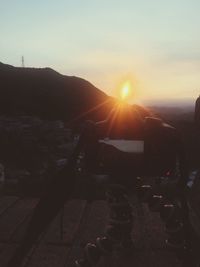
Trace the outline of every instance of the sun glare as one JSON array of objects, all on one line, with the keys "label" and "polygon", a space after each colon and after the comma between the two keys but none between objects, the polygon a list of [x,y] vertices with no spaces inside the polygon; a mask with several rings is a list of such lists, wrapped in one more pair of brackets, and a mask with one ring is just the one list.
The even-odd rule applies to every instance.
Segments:
[{"label": "sun glare", "polygon": [[122,87],[121,89],[120,96],[121,100],[127,100],[131,93],[131,89],[130,82],[126,82]]}]

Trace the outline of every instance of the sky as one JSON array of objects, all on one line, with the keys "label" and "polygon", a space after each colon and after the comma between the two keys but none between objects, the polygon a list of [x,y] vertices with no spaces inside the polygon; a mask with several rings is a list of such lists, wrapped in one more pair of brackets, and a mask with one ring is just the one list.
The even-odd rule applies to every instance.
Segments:
[{"label": "sky", "polygon": [[126,80],[130,80],[134,91],[133,97],[140,101],[166,99],[173,100],[180,99],[184,100],[197,97],[200,93],[200,36],[199,32],[200,18],[200,0],[194,0],[83,0],[0,0],[0,62],[17,66],[21,66],[21,57],[24,56],[26,67],[50,67],[63,74],[77,76],[86,79],[105,92],[110,95],[116,96],[116,88]]}]

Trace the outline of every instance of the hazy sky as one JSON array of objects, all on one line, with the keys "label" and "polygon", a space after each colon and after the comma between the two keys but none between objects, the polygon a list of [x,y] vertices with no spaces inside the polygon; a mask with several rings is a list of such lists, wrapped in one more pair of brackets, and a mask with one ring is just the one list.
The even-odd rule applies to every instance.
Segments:
[{"label": "hazy sky", "polygon": [[196,97],[200,92],[200,36],[199,32],[200,20],[200,0],[194,0],[84,0],[6,0],[0,0],[0,61],[6,63],[17,66],[21,66],[21,56],[24,55],[26,67],[42,67],[49,66],[64,74],[79,76],[88,80],[109,94],[115,94],[115,89],[122,80],[131,77],[136,93],[137,98],[143,99],[148,98],[181,98]]}]

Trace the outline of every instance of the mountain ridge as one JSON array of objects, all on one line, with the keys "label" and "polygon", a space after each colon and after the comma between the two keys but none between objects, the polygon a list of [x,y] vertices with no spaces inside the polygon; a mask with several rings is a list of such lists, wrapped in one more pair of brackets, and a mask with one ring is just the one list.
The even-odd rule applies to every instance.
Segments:
[{"label": "mountain ridge", "polygon": [[0,62],[0,114],[20,114],[35,115],[43,118],[54,119],[60,119],[66,121],[76,117],[81,117],[81,114],[85,114],[96,106],[104,106],[89,116],[85,116],[91,119],[99,119],[104,118],[107,113],[110,109],[114,100],[114,98],[108,96],[85,79],[79,77],[63,75],[50,68],[32,68],[16,67]]}]

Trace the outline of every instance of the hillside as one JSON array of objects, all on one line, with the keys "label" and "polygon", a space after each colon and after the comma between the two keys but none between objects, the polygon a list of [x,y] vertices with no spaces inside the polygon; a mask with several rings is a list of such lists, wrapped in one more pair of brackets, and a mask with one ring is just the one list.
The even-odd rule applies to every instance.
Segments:
[{"label": "hillside", "polygon": [[87,81],[78,77],[62,75],[50,68],[23,68],[15,67],[1,63],[0,64],[0,114],[19,115],[32,115],[48,119],[59,119],[67,121],[86,113],[92,108],[106,102],[106,104],[92,115],[94,119],[103,118],[110,108],[110,106],[107,102],[112,101],[111,98]]}]

